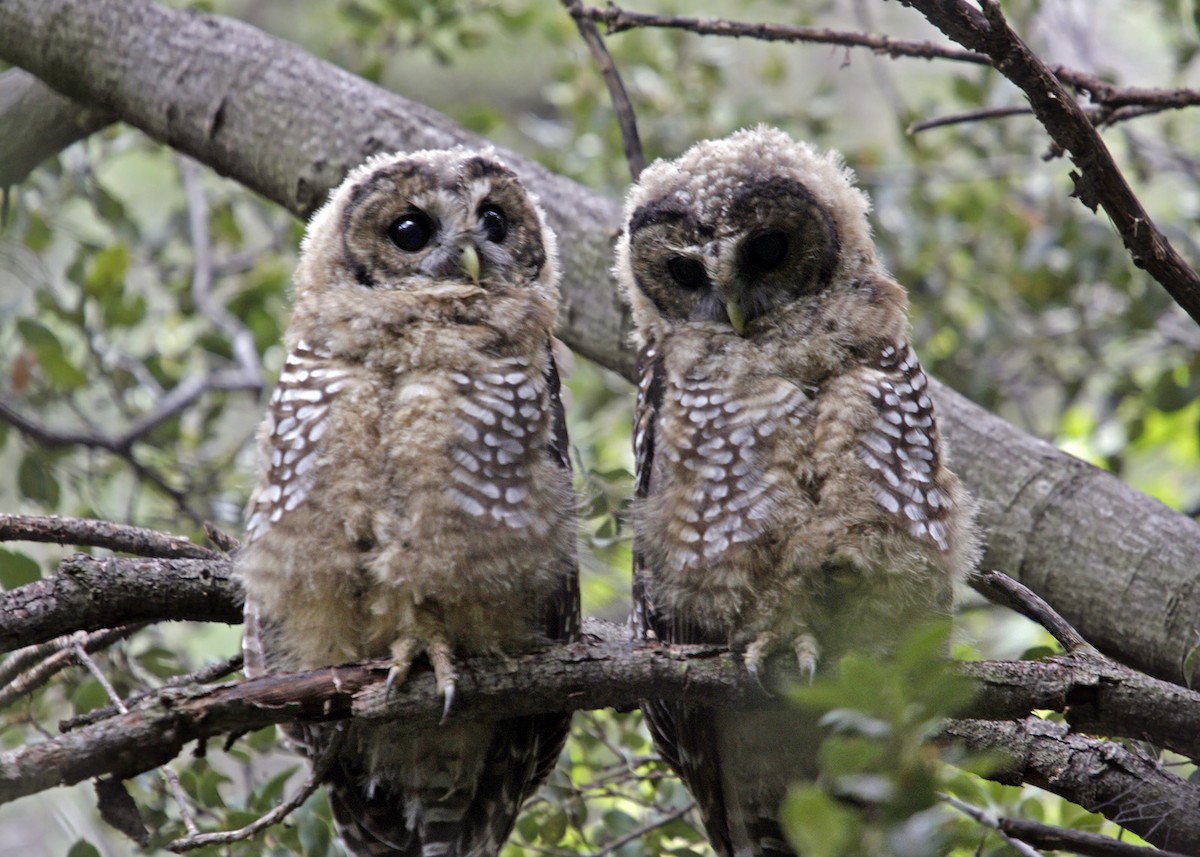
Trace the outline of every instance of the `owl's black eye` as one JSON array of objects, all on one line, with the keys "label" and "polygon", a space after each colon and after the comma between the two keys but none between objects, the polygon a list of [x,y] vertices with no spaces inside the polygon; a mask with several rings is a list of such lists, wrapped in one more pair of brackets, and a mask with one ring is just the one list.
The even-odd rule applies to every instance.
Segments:
[{"label": "owl's black eye", "polygon": [[500,207],[493,205],[487,205],[480,209],[479,219],[489,241],[496,243],[502,242],[507,234],[507,222],[504,212]]},{"label": "owl's black eye", "polygon": [[784,261],[788,248],[788,240],[786,235],[778,230],[760,234],[751,239],[744,245],[743,258],[745,266],[756,273],[764,273],[775,269]]},{"label": "owl's black eye", "polygon": [[674,256],[667,260],[668,271],[677,284],[686,289],[695,290],[704,286],[708,280],[707,274],[702,263],[695,258],[683,256]]},{"label": "owl's black eye", "polygon": [[433,235],[435,227],[433,222],[423,211],[413,209],[404,213],[388,227],[387,234],[390,240],[400,249],[407,252],[417,252],[427,245]]}]

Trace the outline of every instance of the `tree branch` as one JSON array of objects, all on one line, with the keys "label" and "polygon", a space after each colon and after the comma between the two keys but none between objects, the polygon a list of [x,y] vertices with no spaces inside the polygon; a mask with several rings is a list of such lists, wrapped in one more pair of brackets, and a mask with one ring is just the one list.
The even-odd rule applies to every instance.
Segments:
[{"label": "tree branch", "polygon": [[73,143],[85,138],[115,121],[115,116],[107,111],[88,107],[55,91],[33,75],[21,69],[10,69],[0,74],[0,120],[6,131],[0,137],[0,189],[22,182],[37,165]]},{"label": "tree branch", "polygon": [[[166,763],[188,743],[231,733],[236,734],[291,720],[326,721],[350,717],[404,724],[411,729],[436,728],[442,716],[442,702],[429,669],[420,670],[389,695],[384,688],[389,661],[277,675],[211,688],[167,689],[149,696],[124,712],[39,744],[0,754],[0,802],[105,774],[124,779]],[[736,707],[763,703],[764,693],[736,655],[719,646],[633,646],[618,628],[604,641],[591,634],[582,642],[498,661],[486,658],[461,659],[459,684],[451,720],[473,720],[610,706],[631,707],[646,697]],[[1003,782],[1020,777],[1109,816],[1151,841],[1185,850],[1200,842],[1200,822],[1193,810],[1200,790],[1115,745],[1068,733],[1067,728],[1033,718],[1016,722],[952,720],[945,733],[974,751],[1003,751],[1013,760],[994,775]],[[1122,806],[1162,806],[1162,825],[1120,816]],[[1193,724],[1199,710],[1194,698],[1187,699]]]},{"label": "tree branch", "polygon": [[80,554],[61,562],[58,574],[0,595],[0,652],[42,642],[79,630],[95,630],[136,621],[174,619],[240,624],[242,617],[242,587],[233,580],[228,560],[171,559],[102,559]]},{"label": "tree branch", "polygon": [[[974,752],[987,753],[1005,762],[986,776],[1009,785],[1028,783],[1063,797],[1091,811],[1096,811],[1159,847],[1191,854],[1200,852],[1200,817],[1194,810],[1200,803],[1200,787],[1164,770],[1156,761],[1138,756],[1113,742],[1101,742],[1070,731],[1068,727],[1032,716],[1021,720],[1004,722],[973,720],[950,720],[942,736],[963,745]],[[1130,806],[1147,814],[1133,816],[1122,811]]]},{"label": "tree branch", "polygon": [[216,552],[182,537],[145,528],[99,520],[53,516],[23,515],[0,513],[0,542],[25,541],[100,547],[147,557],[212,559],[218,556]]},{"label": "tree branch", "polygon": [[1092,211],[1102,206],[1112,221],[1137,267],[1147,270],[1191,317],[1200,323],[1200,278],[1159,230],[1125,180],[1103,140],[1080,105],[1051,68],[1038,58],[1008,25],[996,0],[981,0],[982,12],[960,0],[901,0],[920,11],[935,26],[964,47],[989,56],[994,67],[1025,93],[1036,116],[1056,143],[1069,153],[1080,173],[1071,172],[1077,198]]},{"label": "tree branch", "polygon": [[[351,166],[378,150],[488,144],[428,108],[387,92],[242,23],[218,17],[167,9],[141,0],[10,0],[0,5],[0,58],[25,66],[74,98],[109,109],[153,136],[301,215],[311,212]],[[1154,675],[1183,683],[1200,682],[1200,660],[1188,658],[1200,640],[1200,524],[1174,513],[1105,474],[1010,426],[938,383],[932,391],[955,469],[983,504],[981,523],[988,534],[987,566],[1004,569],[1038,591],[1098,648]],[[542,200],[563,252],[564,274],[560,335],[573,349],[630,378],[634,357],[627,346],[629,322],[610,277],[611,243],[619,226],[619,205],[509,152],[501,153]],[[1103,607],[1122,603],[1120,612]]]}]

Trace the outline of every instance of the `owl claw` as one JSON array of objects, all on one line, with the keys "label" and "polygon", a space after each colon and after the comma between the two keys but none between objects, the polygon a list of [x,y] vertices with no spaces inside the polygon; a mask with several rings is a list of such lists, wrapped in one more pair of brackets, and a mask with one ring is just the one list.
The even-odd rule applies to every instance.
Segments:
[{"label": "owl claw", "polygon": [[815,678],[819,653],[819,648],[814,637],[806,632],[799,633],[789,640],[787,636],[770,631],[764,631],[756,636],[747,647],[742,658],[748,671],[762,690],[770,694],[769,690],[764,686],[760,669],[774,651],[781,650],[789,641],[796,658],[796,664],[801,675],[811,684]]}]

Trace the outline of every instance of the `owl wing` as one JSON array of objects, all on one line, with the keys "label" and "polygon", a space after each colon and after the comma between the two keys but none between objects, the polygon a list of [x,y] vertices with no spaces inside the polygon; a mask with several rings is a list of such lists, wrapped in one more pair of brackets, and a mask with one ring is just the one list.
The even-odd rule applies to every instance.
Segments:
[{"label": "owl wing", "polygon": [[863,382],[864,389],[877,414],[874,424],[858,438],[856,453],[873,473],[872,490],[876,503],[887,512],[896,528],[944,553],[950,550],[950,521],[955,512],[952,499],[941,483],[943,471],[940,455],[940,441],[926,376],[907,340],[884,345],[867,368]]},{"label": "owl wing", "polygon": [[[329,354],[301,340],[289,354],[269,404],[265,426],[259,437],[259,450],[266,466],[266,476],[249,505],[245,539],[246,549],[258,541],[287,513],[297,508],[309,493],[315,479],[315,470],[331,404],[339,391],[349,383],[348,370],[329,364]],[[271,623],[253,599],[247,598],[244,610],[244,654],[246,675],[257,676],[269,669]]]},{"label": "owl wing", "polygon": [[[646,723],[661,757],[682,779],[696,802],[713,846],[720,855],[731,855],[733,851],[726,814],[726,802],[720,774],[716,719],[711,708],[649,700],[641,706]],[[637,363],[638,387],[634,431],[635,477],[635,499],[641,502],[650,496],[652,471],[659,430],[659,413],[664,395],[665,367],[652,342],[640,352]],[[670,619],[662,614],[650,598],[646,581],[655,572],[648,565],[646,550],[641,549],[635,534],[631,619],[636,639],[640,641],[656,639],[666,643],[725,642],[707,639],[696,626],[678,618]]]},{"label": "owl wing", "polygon": [[[472,805],[462,820],[461,843],[490,843],[489,847],[474,853],[495,854],[511,832],[523,803],[549,775],[558,760],[568,735],[571,718],[569,714],[547,714],[499,721],[477,787]],[[569,569],[557,576],[562,585],[547,602],[544,614],[545,635],[552,642],[569,642],[577,640],[580,634],[580,603],[577,559],[572,555]],[[571,472],[569,444],[558,369],[552,353],[548,353],[546,377],[547,406],[550,410],[551,433],[548,451],[551,458],[566,472]]]}]

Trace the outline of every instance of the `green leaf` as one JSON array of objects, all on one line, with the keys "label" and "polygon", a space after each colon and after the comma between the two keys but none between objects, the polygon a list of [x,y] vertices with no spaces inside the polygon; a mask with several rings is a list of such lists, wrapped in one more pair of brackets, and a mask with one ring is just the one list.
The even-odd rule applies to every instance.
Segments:
[{"label": "green leaf", "polygon": [[101,857],[100,851],[93,845],[85,839],[80,839],[73,844],[67,853],[67,857]]},{"label": "green leaf", "polygon": [[34,350],[39,365],[47,380],[64,389],[76,389],[86,384],[86,376],[69,361],[60,340],[52,330],[36,320],[27,318],[18,320],[17,327],[22,339]]},{"label": "green leaf", "polygon": [[856,838],[856,819],[853,813],[834,800],[819,787],[814,785],[806,785],[791,789],[781,809],[781,822],[788,839],[802,857],[840,857],[848,853]]},{"label": "green leaf", "polygon": [[49,246],[52,238],[52,233],[44,218],[36,213],[31,213],[24,238],[26,246],[35,253],[43,254]]},{"label": "green leaf", "polygon": [[41,570],[39,564],[31,558],[23,554],[0,548],[0,586],[7,591],[41,579]]},{"label": "green leaf", "polygon": [[84,284],[87,293],[98,300],[105,301],[115,298],[122,293],[129,264],[129,252],[123,244],[115,244],[99,251],[92,258],[88,266]]},{"label": "green leaf", "polygon": [[31,454],[25,454],[18,469],[18,487],[24,497],[34,500],[51,509],[57,508],[60,498],[59,485],[52,472],[43,461]]}]

